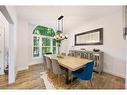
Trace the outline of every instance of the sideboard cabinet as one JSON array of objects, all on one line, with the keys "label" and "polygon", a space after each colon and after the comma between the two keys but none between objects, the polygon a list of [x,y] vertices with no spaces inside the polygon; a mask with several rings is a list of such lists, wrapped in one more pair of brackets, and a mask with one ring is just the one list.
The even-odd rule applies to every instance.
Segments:
[{"label": "sideboard cabinet", "polygon": [[69,54],[72,56],[77,57],[84,58],[92,60],[96,61],[95,62],[94,67],[94,71],[99,72],[97,73],[102,73],[103,69],[103,52],[101,51],[97,52],[84,50],[69,50]]}]

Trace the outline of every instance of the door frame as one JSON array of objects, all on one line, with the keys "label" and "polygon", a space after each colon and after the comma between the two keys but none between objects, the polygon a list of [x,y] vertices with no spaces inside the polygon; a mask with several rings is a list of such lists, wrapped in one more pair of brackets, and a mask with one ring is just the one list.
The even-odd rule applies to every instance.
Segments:
[{"label": "door frame", "polygon": [[11,6],[7,7],[8,6],[0,6],[0,10],[3,15],[8,22],[9,24],[9,44],[8,55],[9,53],[8,60],[9,69],[8,72],[9,70],[8,77],[8,83],[11,84],[15,82],[16,76],[16,53],[15,55],[16,50],[15,52],[16,49],[15,44],[16,46],[15,39],[16,41],[15,37],[15,33],[16,33],[15,27],[16,25],[14,24],[17,24],[13,22],[13,16],[12,15],[14,14],[11,14],[11,8],[13,12],[13,10]]},{"label": "door frame", "polygon": [[[0,74],[1,75],[5,74],[4,73],[4,63],[5,61],[4,56],[5,52],[4,54],[5,46],[5,31],[3,26],[0,22],[0,28],[2,29],[3,35],[2,33],[3,36],[2,45],[3,43],[2,48],[3,55],[2,53],[3,56],[2,57],[3,60],[2,61]],[[1,52],[1,51],[0,50],[0,52]]]}]

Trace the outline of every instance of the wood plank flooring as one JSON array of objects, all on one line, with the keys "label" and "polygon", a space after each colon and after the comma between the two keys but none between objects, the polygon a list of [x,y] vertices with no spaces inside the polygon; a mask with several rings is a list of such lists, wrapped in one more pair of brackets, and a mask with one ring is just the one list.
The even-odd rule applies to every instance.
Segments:
[{"label": "wood plank flooring", "polygon": [[[19,71],[17,75],[17,78],[15,83],[10,85],[8,85],[7,80],[8,79],[6,75],[4,75],[0,76],[0,89],[45,89],[44,81],[40,78],[41,74],[39,73],[46,70],[46,68],[45,64],[38,64],[36,65],[30,66],[28,70]],[[106,73],[101,74],[103,75],[96,74],[96,76],[94,76],[94,81],[93,81],[95,86],[99,84],[99,90],[100,89],[124,89],[125,87],[125,79],[124,79],[114,76],[111,75]],[[79,85],[84,83],[85,82],[81,82],[81,83],[74,87],[68,87],[67,85],[67,89],[82,89],[84,88],[85,90],[86,86],[85,84],[83,88],[83,85]],[[96,86],[95,89],[97,89]],[[98,84],[96,84],[97,82]],[[90,89],[89,87],[88,89]],[[66,87],[65,88],[66,90]]]},{"label": "wood plank flooring", "polygon": [[58,88],[63,89],[125,89],[125,83],[124,79],[117,77],[111,75],[103,72],[102,74],[98,74],[97,72],[93,72],[92,85],[91,87],[90,81],[86,81],[78,79],[77,79],[69,84],[65,84],[64,80],[65,82],[65,80],[63,76],[61,76],[58,82],[58,77],[56,77],[58,76],[54,77],[55,75],[52,73],[48,73],[49,81],[52,82],[56,89],[60,89]]},{"label": "wood plank flooring", "polygon": [[10,85],[7,84],[7,77],[6,75],[0,76],[0,89],[45,89],[45,86],[43,81],[40,77],[40,72],[41,72],[46,69],[43,67],[46,67],[42,65],[44,64],[38,64],[36,65],[30,66],[28,70],[19,71],[17,75],[17,78],[15,83]]}]

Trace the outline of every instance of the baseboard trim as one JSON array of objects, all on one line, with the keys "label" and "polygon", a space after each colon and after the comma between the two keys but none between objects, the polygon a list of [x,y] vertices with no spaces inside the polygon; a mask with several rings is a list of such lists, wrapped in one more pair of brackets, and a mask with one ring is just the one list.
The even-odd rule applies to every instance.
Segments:
[{"label": "baseboard trim", "polygon": [[20,71],[29,69],[29,67],[27,65],[26,67],[22,67],[18,68],[17,72],[18,71]]},{"label": "baseboard trim", "polygon": [[37,62],[39,63],[30,63],[29,66],[39,64],[43,63],[41,62]]},{"label": "baseboard trim", "polygon": [[4,75],[6,73],[2,72],[1,71],[0,75]]},{"label": "baseboard trim", "polygon": [[102,72],[107,73],[114,76],[119,77],[125,79],[126,79],[124,76],[112,73],[113,72],[104,71]]}]

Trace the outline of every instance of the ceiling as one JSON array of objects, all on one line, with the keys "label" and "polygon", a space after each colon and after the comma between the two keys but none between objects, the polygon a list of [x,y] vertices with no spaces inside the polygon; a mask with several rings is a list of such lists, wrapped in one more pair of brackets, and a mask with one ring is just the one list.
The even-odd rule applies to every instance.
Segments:
[{"label": "ceiling", "polygon": [[122,8],[119,6],[16,6],[15,5],[18,16],[24,18],[26,21],[27,19],[29,23],[34,24],[41,24],[45,26],[54,27],[52,28],[57,28],[57,18],[62,15],[64,16],[64,30],[65,32],[70,30],[73,29],[73,28],[83,24],[83,23],[97,19],[113,13],[118,11]]}]

